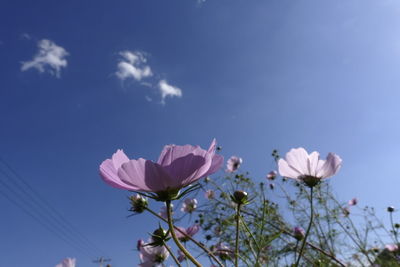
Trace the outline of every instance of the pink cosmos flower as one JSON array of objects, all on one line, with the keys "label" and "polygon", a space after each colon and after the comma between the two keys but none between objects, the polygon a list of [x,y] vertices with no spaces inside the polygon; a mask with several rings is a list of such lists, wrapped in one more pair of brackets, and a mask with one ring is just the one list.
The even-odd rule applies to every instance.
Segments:
[{"label": "pink cosmos flower", "polygon": [[158,193],[162,193],[174,191],[178,192],[182,188],[187,186],[195,182],[201,178],[216,172],[223,165],[223,157],[215,153],[216,147],[216,140],[214,139],[207,151],[198,146],[184,145],[185,146],[169,145],[165,146],[161,153],[157,162],[153,162],[142,158],[130,160],[121,149],[116,151],[110,159],[104,160],[100,166],[100,174],[103,180],[108,184],[114,187],[134,191],[138,191]]},{"label": "pink cosmos flower", "polygon": [[192,237],[193,236],[200,230],[200,225],[196,224],[194,225],[189,227],[185,229],[186,228],[180,227],[176,227],[181,231],[176,231],[176,235],[179,240],[183,242],[185,242],[189,240],[187,237],[188,236]]},{"label": "pink cosmos flower", "polygon": [[352,198],[354,199],[349,200],[348,204],[349,206],[353,206],[357,205],[358,201],[358,199],[356,198]]},{"label": "pink cosmos flower", "polygon": [[60,263],[55,266],[56,267],[75,267],[76,263],[76,259],[74,258],[67,258],[65,259]]},{"label": "pink cosmos flower", "polygon": [[305,149],[300,147],[301,148],[292,149],[287,153],[285,159],[279,159],[278,163],[279,171],[280,175],[286,177],[291,178],[305,182],[309,186],[313,186],[317,184],[321,179],[327,178],[333,176],[340,169],[342,161],[340,157],[333,153],[329,153],[326,160],[321,160],[318,152],[315,151],[310,154],[309,155]]},{"label": "pink cosmos flower", "polygon": [[152,267],[160,265],[163,262],[169,257],[169,253],[165,246],[153,246],[146,244],[142,244],[139,249],[140,253],[139,255],[141,263],[139,266],[144,267]]},{"label": "pink cosmos flower", "polygon": [[243,161],[242,158],[236,156],[232,156],[227,162],[227,167],[226,172],[227,172],[231,173],[236,171],[239,168]]},{"label": "pink cosmos flower", "polygon": [[185,199],[182,205],[181,210],[182,212],[191,213],[197,209],[197,205],[198,203],[197,199],[192,199],[188,198],[186,199]]},{"label": "pink cosmos flower", "polygon": [[206,191],[205,194],[205,198],[208,199],[214,199],[215,195],[215,192],[212,190],[210,189]]},{"label": "pink cosmos flower", "polygon": [[266,178],[269,180],[273,180],[275,179],[277,175],[277,171],[273,170],[274,171],[270,171],[267,175]]}]

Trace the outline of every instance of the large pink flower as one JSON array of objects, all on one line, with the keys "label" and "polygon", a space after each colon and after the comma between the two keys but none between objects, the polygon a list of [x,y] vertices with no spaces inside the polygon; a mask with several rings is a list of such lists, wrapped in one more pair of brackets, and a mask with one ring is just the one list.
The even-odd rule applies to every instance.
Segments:
[{"label": "large pink flower", "polygon": [[195,182],[201,178],[216,172],[220,168],[223,163],[223,157],[215,153],[216,147],[216,140],[214,139],[207,151],[198,146],[184,145],[185,146],[169,145],[165,146],[161,153],[157,162],[153,162],[142,158],[130,160],[121,149],[116,151],[110,159],[105,160],[100,166],[100,174],[104,181],[113,187],[135,191],[152,192],[156,193],[165,192],[176,191]]},{"label": "large pink flower", "polygon": [[316,182],[322,179],[327,178],[332,176],[340,169],[342,161],[340,157],[333,153],[329,153],[326,160],[321,160],[319,153],[315,151],[310,154],[303,148],[297,148],[295,149],[291,149],[286,155],[285,159],[279,159],[278,163],[279,171],[280,175],[282,176],[299,180],[306,182],[309,186],[309,182]]}]

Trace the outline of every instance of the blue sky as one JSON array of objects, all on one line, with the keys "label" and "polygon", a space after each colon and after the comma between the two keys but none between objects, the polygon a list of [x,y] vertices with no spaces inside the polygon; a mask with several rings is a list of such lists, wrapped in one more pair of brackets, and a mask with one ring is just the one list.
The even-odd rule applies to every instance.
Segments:
[{"label": "blue sky", "polygon": [[[400,105],[400,2],[387,0],[292,1],[286,0],[210,0],[200,3],[195,0],[99,1],[94,2],[3,0],[0,6],[0,155],[40,194],[112,259],[115,266],[130,266],[137,262],[137,253],[132,251],[138,238],[146,238],[146,233],[153,230],[151,217],[143,215],[128,219],[126,192],[108,187],[98,176],[98,165],[120,147],[130,156],[156,159],[164,144],[199,144],[206,148],[214,136],[223,147],[225,157],[235,154],[245,159],[242,168],[249,171],[255,179],[261,180],[274,166],[269,152],[275,147],[283,154],[293,147],[303,146],[310,151],[317,150],[323,155],[331,151],[343,157],[343,168],[331,181],[340,199],[347,200],[356,196],[362,205],[373,205],[383,217],[386,205],[399,206],[399,189]],[[4,252],[1,265],[10,267],[33,266],[53,266],[65,257],[77,257],[79,267],[93,266],[86,254],[71,247],[0,195],[0,209],[2,213],[0,250]],[[40,57],[40,45],[52,53],[53,58]],[[118,67],[120,62],[125,62],[123,70]]]}]

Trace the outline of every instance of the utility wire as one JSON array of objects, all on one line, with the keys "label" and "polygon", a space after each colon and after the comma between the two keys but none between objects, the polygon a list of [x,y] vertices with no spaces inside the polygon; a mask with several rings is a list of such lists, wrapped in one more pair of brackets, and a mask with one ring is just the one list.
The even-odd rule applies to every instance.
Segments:
[{"label": "utility wire", "polygon": [[[31,197],[29,198],[36,198],[35,203],[38,203],[38,205],[46,208],[51,217],[71,234],[77,236],[81,240],[98,255],[103,255],[105,254],[97,245],[92,242],[84,235],[50,204],[47,200],[43,197],[30,185],[26,181],[22,176],[18,174],[16,170],[9,164],[0,156],[0,161],[17,179],[20,183],[29,190],[24,190],[22,186],[21,189]],[[18,186],[15,182],[17,181],[13,179],[11,180]],[[31,192],[25,192],[29,191]]]},{"label": "utility wire", "polygon": [[[1,194],[7,199],[40,224],[44,227],[49,231],[54,234],[65,242],[72,247],[80,252],[84,253],[85,255],[86,256],[90,258],[91,256],[87,251],[83,250],[67,237],[63,234],[59,234],[61,233],[56,229],[54,229],[54,225],[53,225],[47,221],[41,216],[40,216],[35,212],[34,211],[36,210],[30,209],[28,206],[30,205],[23,205],[27,203],[25,203],[21,204],[8,194],[5,192],[10,192],[15,193],[15,191],[5,183],[3,182],[5,181],[0,180],[0,184],[2,187],[0,190],[0,194]],[[5,188],[7,190],[2,190]]]},{"label": "utility wire", "polygon": [[[0,184],[4,188],[6,188],[8,192],[12,192],[12,195],[17,197],[19,202],[14,199],[2,189],[0,193],[6,197],[11,202],[37,221],[48,230],[55,234],[69,244],[80,251],[84,251],[87,256],[92,255],[91,257],[96,254],[100,254],[104,255],[105,253],[101,250],[85,236],[52,206],[39,194],[17,173],[15,169],[2,158],[0,156],[0,161],[9,170],[6,172],[4,169],[0,168],[0,173],[4,176],[8,178],[8,184],[4,181],[0,180]],[[10,171],[16,179],[11,177],[8,172]],[[76,243],[78,240],[79,246]]]}]

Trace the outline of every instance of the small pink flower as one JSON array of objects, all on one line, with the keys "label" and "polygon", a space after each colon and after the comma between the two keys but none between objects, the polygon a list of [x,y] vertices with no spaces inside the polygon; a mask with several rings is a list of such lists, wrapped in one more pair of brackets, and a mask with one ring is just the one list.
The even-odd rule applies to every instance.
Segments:
[{"label": "small pink flower", "polygon": [[311,187],[316,185],[322,179],[330,177],[334,175],[340,169],[342,161],[340,157],[333,153],[329,153],[326,160],[321,160],[318,152],[315,151],[310,154],[303,148],[299,148],[295,149],[291,149],[286,155],[285,159],[279,159],[278,163],[279,171],[280,175],[286,177],[302,181]]},{"label": "small pink flower", "polygon": [[232,156],[227,162],[227,167],[226,172],[232,173],[236,171],[240,166],[242,163],[242,158],[236,156]]},{"label": "small pink flower", "polygon": [[208,199],[214,199],[215,195],[215,192],[212,190],[210,189],[206,191],[205,194],[205,198]]},{"label": "small pink flower", "polygon": [[349,206],[353,206],[357,205],[358,201],[358,199],[356,198],[352,198],[354,199],[349,200],[348,204]]},{"label": "small pink flower", "polygon": [[273,180],[275,179],[277,175],[277,171],[273,170],[274,171],[270,171],[267,175],[266,178],[269,180]]},{"label": "small pink flower", "polygon": [[141,264],[139,264],[139,266],[144,267],[152,267],[163,262],[169,257],[169,253],[165,246],[154,246],[148,245],[149,243],[145,244],[142,244],[139,250],[140,252],[139,256],[140,258]]},{"label": "small pink flower", "polygon": [[75,267],[76,263],[76,259],[74,258],[67,258],[65,259],[60,263],[55,266],[56,267]]},{"label": "small pink flower", "polygon": [[198,199],[192,199],[189,198],[185,199],[183,204],[182,205],[181,210],[182,212],[191,213],[196,210],[198,201],[196,200]]},{"label": "small pink flower", "polygon": [[393,252],[398,250],[399,249],[398,245],[394,244],[387,244],[385,247],[388,251]]},{"label": "small pink flower", "polygon": [[186,261],[186,257],[184,253],[180,250],[177,251],[178,256],[177,259],[180,263],[184,261],[185,259]]},{"label": "small pink flower", "polygon": [[208,150],[204,150],[198,146],[184,145],[185,146],[169,145],[165,146],[161,153],[157,162],[154,162],[140,158],[136,160],[130,160],[122,150],[118,150],[111,158],[104,161],[100,166],[100,175],[105,182],[114,187],[134,191],[152,192],[165,197],[165,193],[173,192],[177,193],[182,188],[194,183],[201,178],[216,172],[220,168],[223,163],[223,157],[215,153],[216,147],[216,142],[214,138]]},{"label": "small pink flower", "polygon": [[181,231],[176,231],[176,235],[179,240],[183,242],[185,242],[189,240],[187,237],[188,236],[192,237],[193,236],[200,230],[200,226],[197,224],[196,224],[192,226],[185,229],[186,228],[179,227],[177,228]]}]

